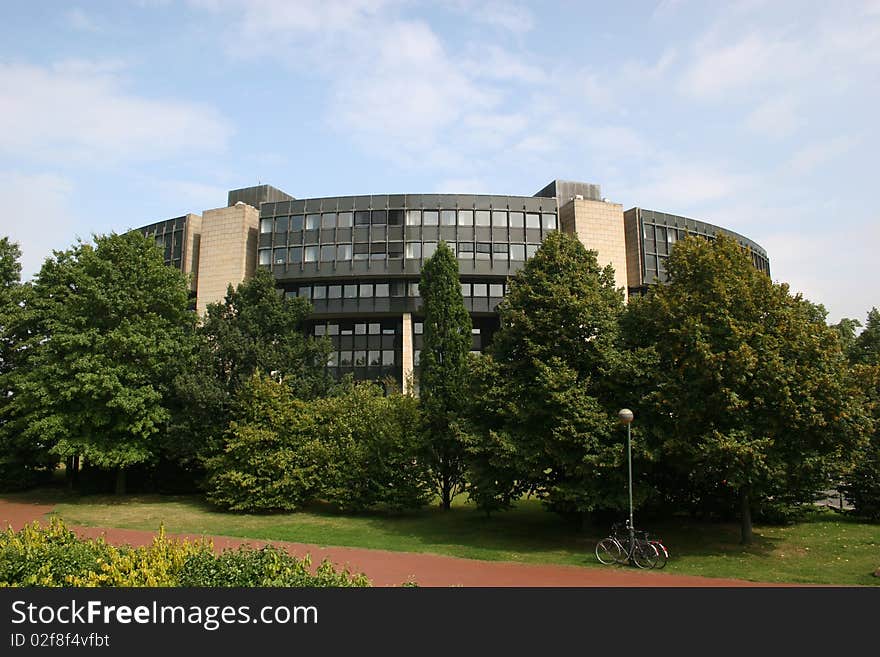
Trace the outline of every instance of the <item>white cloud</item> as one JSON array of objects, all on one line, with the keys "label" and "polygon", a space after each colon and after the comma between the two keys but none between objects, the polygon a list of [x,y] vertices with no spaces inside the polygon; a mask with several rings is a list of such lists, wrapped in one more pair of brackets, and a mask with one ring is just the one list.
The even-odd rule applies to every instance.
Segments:
[{"label": "white cloud", "polygon": [[799,114],[797,102],[790,96],[785,95],[764,101],[747,116],[745,124],[747,129],[756,134],[773,139],[783,138],[791,135],[806,124],[806,120]]},{"label": "white cloud", "polygon": [[517,34],[523,34],[533,29],[535,20],[531,11],[522,5],[510,2],[502,2],[495,0],[459,0],[447,4],[452,8],[467,15],[468,19],[479,22]]},{"label": "white cloud", "polygon": [[827,226],[797,233],[789,230],[769,235],[761,242],[771,257],[771,270],[774,280],[781,280],[789,283],[793,292],[801,292],[811,301],[823,304],[829,312],[828,321],[834,323],[844,316],[863,320],[872,303],[870,297],[866,297],[864,283],[868,272],[876,268],[876,245],[880,239],[880,216],[862,217],[862,227],[855,229],[843,229]]},{"label": "white cloud", "polygon": [[39,270],[44,259],[50,255],[53,249],[61,250],[70,246],[76,237],[75,218],[71,213],[74,185],[68,178],[51,173],[35,174],[24,174],[13,171],[0,171],[0,197],[4,206],[4,214],[13,219],[4,223],[3,232],[20,245],[22,252],[22,279],[28,279]]},{"label": "white cloud", "polygon": [[76,30],[95,33],[101,32],[103,29],[99,22],[80,8],[72,8],[64,12],[64,16],[69,26]]},{"label": "white cloud", "polygon": [[833,161],[846,153],[858,143],[855,138],[848,136],[841,136],[824,141],[812,143],[799,149],[793,154],[788,163],[788,168],[793,174],[802,175],[811,173],[820,167]]},{"label": "white cloud", "polygon": [[[710,162],[686,164],[670,160],[665,162],[658,156],[658,164],[641,168],[650,177],[644,182],[637,182],[629,186],[624,195],[642,207],[678,213],[685,213],[682,209],[685,203],[689,207],[695,207],[744,194],[753,187],[755,180],[752,175],[738,173],[725,170]],[[710,217],[705,220],[714,223]]]},{"label": "white cloud", "polygon": [[125,91],[115,73],[120,67],[119,61],[97,62],[68,60],[55,67],[0,63],[0,123],[11,128],[0,131],[0,154],[52,163],[85,161],[92,163],[151,160],[187,151],[215,151],[223,149],[232,131],[227,121],[211,107],[176,100],[144,98]]}]

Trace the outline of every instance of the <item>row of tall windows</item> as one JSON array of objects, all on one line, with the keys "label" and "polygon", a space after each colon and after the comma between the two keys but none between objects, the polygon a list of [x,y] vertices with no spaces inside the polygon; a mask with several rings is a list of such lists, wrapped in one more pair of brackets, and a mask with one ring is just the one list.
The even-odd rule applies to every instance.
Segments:
[{"label": "row of tall windows", "polygon": [[[439,242],[433,241],[419,242],[415,241],[383,242],[284,247],[259,249],[259,264],[263,266],[322,262],[326,263],[371,260],[400,259],[404,258],[416,260],[428,259],[436,252]],[[534,256],[540,244],[476,242],[453,242],[447,244],[460,260],[471,260],[524,261]]]},{"label": "row of tall windows", "polygon": [[375,225],[382,226],[470,226],[503,227],[555,230],[558,224],[556,213],[540,213],[500,210],[382,210],[304,214],[261,218],[260,232],[264,233],[341,228]]}]

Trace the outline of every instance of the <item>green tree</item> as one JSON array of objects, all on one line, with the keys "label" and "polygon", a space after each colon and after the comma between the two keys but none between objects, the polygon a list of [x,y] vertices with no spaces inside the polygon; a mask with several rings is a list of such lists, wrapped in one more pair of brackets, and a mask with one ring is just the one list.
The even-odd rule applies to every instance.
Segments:
[{"label": "green tree", "polygon": [[857,513],[873,519],[880,519],[880,363],[872,365],[856,364],[852,369],[851,375],[854,386],[853,396],[858,400],[871,420],[871,429],[866,434],[866,438],[854,449],[849,470],[845,476],[844,494],[854,506]]},{"label": "green tree", "polygon": [[471,319],[464,305],[458,273],[458,263],[455,255],[445,242],[441,242],[434,255],[424,263],[419,288],[423,303],[424,324],[423,345],[420,361],[419,393],[422,407],[425,436],[425,452],[443,508],[448,510],[454,497],[463,490],[465,465],[463,435],[467,432],[463,422],[465,405],[464,392],[467,381],[467,365],[471,342]]},{"label": "green tree", "polygon": [[825,324],[821,308],[790,293],[786,284],[776,284],[754,268],[740,245],[721,235],[712,242],[690,237],[678,243],[668,261],[669,283],[654,290],[644,307],[638,310],[657,353],[656,388],[646,401],[653,407],[648,414],[654,430],[654,445],[663,460],[678,467],[701,490],[722,486],[737,496],[744,544],[752,540],[751,513],[754,505],[773,496],[788,496],[801,501],[810,501],[810,493],[827,484],[829,471],[852,444],[852,437],[862,431],[864,421],[847,390],[846,365],[837,332]]},{"label": "green tree", "polygon": [[623,311],[623,291],[615,287],[613,268],[599,266],[595,252],[587,250],[577,238],[556,231],[546,238],[536,254],[510,282],[508,295],[499,307],[501,327],[495,336],[492,348],[511,408],[504,425],[495,429],[496,435],[508,435],[515,446],[518,479],[544,499],[552,510],[581,518],[587,513],[605,509],[624,508],[626,497],[623,436],[616,424],[616,411],[620,401],[609,383],[621,360],[617,346],[619,317]]},{"label": "green tree", "polygon": [[852,356],[857,335],[857,329],[863,325],[858,320],[850,318],[842,318],[837,324],[832,324],[830,327],[836,331],[841,342],[841,346],[845,354]]},{"label": "green tree", "polygon": [[236,511],[296,510],[315,500],[324,500],[343,510],[358,511],[377,507],[387,509],[413,509],[425,504],[430,494],[427,470],[417,456],[421,446],[418,436],[418,403],[410,396],[395,394],[384,396],[380,387],[373,383],[343,383],[328,397],[305,401],[296,398],[290,386],[256,373],[240,390],[235,403],[235,416],[226,435],[223,451],[209,460],[209,500]]},{"label": "green tree", "polygon": [[57,463],[57,459],[49,454],[47,449],[23,436],[11,414],[14,389],[12,380],[27,353],[28,331],[26,318],[28,311],[26,306],[30,291],[30,285],[20,283],[20,247],[6,236],[0,239],[0,489],[12,489],[26,487],[35,483],[40,474],[46,472]]},{"label": "green tree", "polygon": [[136,233],[95,236],[95,244],[80,243],[47,259],[37,276],[24,313],[28,339],[20,362],[10,377],[12,393],[9,409],[10,420],[25,440],[48,447],[61,458],[82,456],[95,466],[117,471],[116,492],[124,492],[126,468],[155,459],[159,452],[158,439],[170,417],[168,408],[172,381],[190,345],[195,318],[189,310],[186,280],[180,272],[166,266],[153,242]]},{"label": "green tree", "polygon": [[298,399],[310,399],[327,393],[332,382],[325,368],[330,349],[329,342],[305,335],[304,324],[312,309],[306,299],[284,297],[276,287],[272,273],[260,267],[254,275],[234,288],[230,286],[223,302],[208,305],[204,320],[197,330],[199,341],[191,357],[192,366],[183,369],[175,381],[176,403],[170,443],[176,446],[177,458],[194,468],[219,449],[222,436],[232,418],[232,403],[239,390],[257,371],[285,381]]},{"label": "green tree", "polygon": [[869,365],[880,365],[880,311],[875,307],[869,311],[866,321],[864,329],[854,340],[851,348],[850,355],[853,362]]}]

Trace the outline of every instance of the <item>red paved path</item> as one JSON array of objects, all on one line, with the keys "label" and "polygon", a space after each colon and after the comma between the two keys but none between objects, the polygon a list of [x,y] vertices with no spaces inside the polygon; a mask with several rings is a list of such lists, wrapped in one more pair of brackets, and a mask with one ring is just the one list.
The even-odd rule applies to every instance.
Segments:
[{"label": "red paved path", "polygon": [[[558,565],[540,565],[474,560],[428,554],[317,545],[272,541],[276,545],[298,556],[310,554],[314,565],[326,559],[353,572],[364,572],[376,586],[396,586],[408,581],[415,581],[421,586],[461,586],[584,587],[607,586],[670,587],[777,586],[740,580],[711,578],[615,568],[586,568]],[[16,503],[0,500],[0,529],[10,524],[16,529],[34,520],[44,520],[44,516],[52,511],[53,506],[27,503]],[[156,533],[150,531],[73,526],[75,533],[85,537],[104,536],[108,542],[116,544],[148,545]],[[247,544],[259,547],[268,542],[225,537],[211,537],[217,550]],[[197,539],[198,535],[172,535],[178,538]]]}]

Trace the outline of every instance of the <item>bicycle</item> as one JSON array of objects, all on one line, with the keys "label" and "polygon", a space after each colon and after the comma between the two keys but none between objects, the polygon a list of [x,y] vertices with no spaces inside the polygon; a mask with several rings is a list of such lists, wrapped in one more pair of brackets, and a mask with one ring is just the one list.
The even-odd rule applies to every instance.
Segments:
[{"label": "bicycle", "polygon": [[598,542],[595,551],[597,558],[602,564],[609,565],[615,563],[631,563],[642,569],[654,568],[660,560],[659,549],[647,539],[647,532],[630,530],[628,521],[624,532],[617,524],[612,527],[612,534]]},{"label": "bicycle", "polygon": [[658,561],[654,568],[660,569],[664,568],[668,562],[669,556],[668,550],[659,538],[649,539],[649,543],[651,543],[657,551],[658,555]]}]

